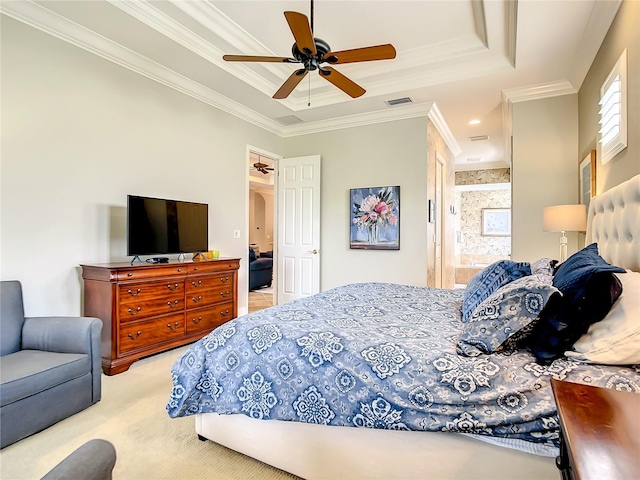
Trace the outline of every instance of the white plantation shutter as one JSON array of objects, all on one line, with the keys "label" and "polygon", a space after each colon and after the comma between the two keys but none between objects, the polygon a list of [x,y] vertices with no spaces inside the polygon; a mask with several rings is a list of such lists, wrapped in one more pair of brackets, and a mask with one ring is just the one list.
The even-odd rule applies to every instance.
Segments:
[{"label": "white plantation shutter", "polygon": [[599,145],[601,153],[602,164],[606,163],[627,146],[626,109],[626,89],[627,51],[626,48],[600,89],[599,114]]}]

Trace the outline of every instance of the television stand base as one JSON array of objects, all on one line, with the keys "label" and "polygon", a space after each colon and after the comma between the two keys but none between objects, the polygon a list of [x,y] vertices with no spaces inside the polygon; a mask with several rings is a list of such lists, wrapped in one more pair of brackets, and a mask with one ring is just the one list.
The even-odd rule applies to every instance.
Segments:
[{"label": "television stand base", "polygon": [[133,265],[136,259],[142,264],[143,262],[137,254],[136,257],[135,255],[131,262],[131,265]]}]

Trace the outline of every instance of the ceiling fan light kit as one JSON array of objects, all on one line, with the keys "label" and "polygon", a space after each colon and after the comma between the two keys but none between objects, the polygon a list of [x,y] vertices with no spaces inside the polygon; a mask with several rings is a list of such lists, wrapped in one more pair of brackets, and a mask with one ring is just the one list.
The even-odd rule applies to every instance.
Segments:
[{"label": "ceiling fan light kit", "polygon": [[321,39],[313,37],[313,0],[311,0],[311,25],[306,15],[298,12],[289,11],[283,12],[296,42],[292,45],[292,57],[280,57],[237,55],[223,55],[224,61],[255,62],[295,63],[302,64],[303,68],[295,70],[272,97],[276,99],[285,99],[306,76],[311,71],[318,70],[320,77],[325,79],[353,98],[362,97],[366,90],[330,66],[322,65],[326,63],[330,65],[390,59],[395,58],[396,54],[395,48],[390,44],[379,45],[348,50],[332,52],[328,43]]}]

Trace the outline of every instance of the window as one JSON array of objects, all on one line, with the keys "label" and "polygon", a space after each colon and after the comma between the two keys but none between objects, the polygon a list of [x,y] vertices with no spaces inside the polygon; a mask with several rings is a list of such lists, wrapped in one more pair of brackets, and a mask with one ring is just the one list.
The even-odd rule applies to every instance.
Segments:
[{"label": "window", "polygon": [[625,49],[600,89],[599,114],[599,145],[601,152],[600,157],[604,165],[627,146],[627,110],[626,106],[627,100],[627,50]]}]

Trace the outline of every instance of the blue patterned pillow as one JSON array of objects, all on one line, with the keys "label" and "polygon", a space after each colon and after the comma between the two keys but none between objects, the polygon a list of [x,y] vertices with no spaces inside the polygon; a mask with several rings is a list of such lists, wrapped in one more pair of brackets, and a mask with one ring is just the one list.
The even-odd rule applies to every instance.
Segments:
[{"label": "blue patterned pillow", "polygon": [[486,299],[474,310],[469,319],[464,325],[458,340],[457,353],[468,356],[476,356],[495,352],[503,350],[508,351],[518,349],[518,343],[532,331],[541,311],[551,296],[555,294],[560,295],[559,291],[551,283],[551,277],[543,274],[536,274],[517,279],[501,287]]},{"label": "blue patterned pillow", "polygon": [[500,287],[507,284],[512,281],[525,276],[531,275],[530,262],[517,262],[509,260],[501,260],[490,265],[475,275],[470,279],[463,296],[462,313],[462,321],[467,322],[473,311],[487,298]]}]

